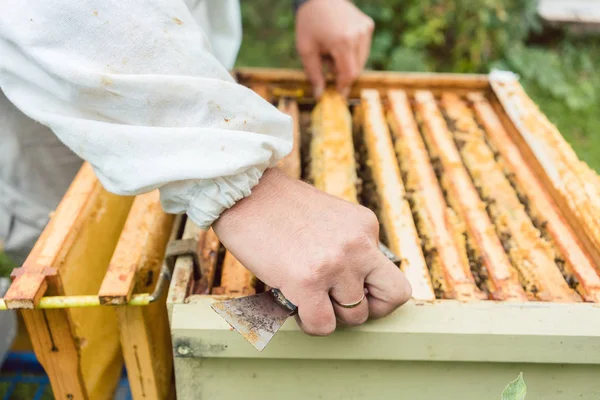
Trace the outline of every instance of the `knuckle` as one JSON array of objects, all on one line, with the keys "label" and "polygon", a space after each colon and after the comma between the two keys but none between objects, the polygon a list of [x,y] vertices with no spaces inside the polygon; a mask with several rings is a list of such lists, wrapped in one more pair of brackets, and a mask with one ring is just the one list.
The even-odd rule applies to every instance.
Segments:
[{"label": "knuckle", "polygon": [[349,251],[358,250],[363,250],[368,248],[372,246],[372,235],[368,231],[364,230],[359,230],[347,236],[344,241],[341,249],[344,254]]},{"label": "knuckle", "polygon": [[378,232],[379,226],[379,222],[377,217],[375,213],[370,209],[362,206],[360,213],[360,218],[362,225],[367,231],[372,232]]},{"label": "knuckle", "polygon": [[307,334],[313,336],[326,336],[331,334],[335,331],[336,327],[336,323],[335,319],[328,319],[327,320],[313,325],[305,326],[303,330]]},{"label": "knuckle", "polygon": [[343,46],[351,46],[355,40],[356,39],[356,35],[355,33],[351,31],[347,31],[340,35],[337,41],[338,45]]},{"label": "knuckle", "polygon": [[401,306],[409,301],[412,295],[412,288],[410,284],[406,278],[402,277],[402,282],[400,286],[400,290],[396,290],[393,295],[393,302],[397,307]]},{"label": "knuckle", "polygon": [[302,57],[307,57],[311,56],[315,52],[313,47],[310,42],[304,40],[300,41],[301,40],[297,41],[296,46],[298,54]]},{"label": "knuckle", "polygon": [[375,28],[375,24],[374,20],[370,17],[367,17],[365,25],[366,29],[367,32],[372,34]]}]

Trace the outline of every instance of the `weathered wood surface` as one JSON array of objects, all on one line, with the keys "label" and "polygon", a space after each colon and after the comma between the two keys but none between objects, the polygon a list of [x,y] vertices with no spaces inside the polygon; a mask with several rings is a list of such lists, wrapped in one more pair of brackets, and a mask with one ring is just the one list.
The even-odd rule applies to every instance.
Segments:
[{"label": "weathered wood surface", "polygon": [[[174,267],[174,272],[170,284],[168,302],[169,304],[176,303],[183,303],[193,288],[195,275],[193,257],[188,255],[182,255],[177,257]],[[202,234],[202,230],[195,225],[192,220],[188,218],[186,221],[181,237],[176,239],[195,239],[200,243],[199,239]]]},{"label": "weathered wood surface", "polygon": [[349,202],[358,203],[356,186],[357,180],[355,154],[352,133],[352,118],[343,97],[333,90],[326,90],[312,112],[312,129],[313,137],[311,143],[311,174],[316,188],[330,194],[341,198]]},{"label": "weathered wood surface", "polygon": [[[48,282],[47,295],[88,295],[98,291],[132,202],[133,198],[116,196],[104,190],[88,164],[84,164],[60,204],[23,266],[23,275],[38,274],[45,268],[52,267],[56,269],[56,276]],[[49,377],[56,398],[91,399],[110,399],[120,377],[122,362],[116,315],[112,309],[101,307],[88,309],[28,310],[22,313],[36,355]],[[36,289],[32,288],[30,295],[36,293]]]},{"label": "weathered wood surface", "polygon": [[413,115],[408,96],[405,91],[393,90],[388,92],[389,108],[388,117],[396,143],[396,150],[406,181],[407,189],[411,191],[409,195],[413,202],[421,235],[428,256],[434,286],[446,298],[453,298],[463,301],[471,299],[482,299],[486,296],[477,287],[470,269],[466,249],[459,244],[464,240],[461,230],[457,228],[457,218],[453,211],[446,203],[437,179],[426,148]]},{"label": "weathered wood surface", "polygon": [[418,234],[412,216],[410,206],[406,198],[406,192],[401,178],[400,171],[378,91],[373,90],[363,90],[361,96],[361,104],[363,115],[362,121],[364,132],[364,138],[371,166],[373,176],[380,201],[380,217],[385,228],[389,248],[403,259],[401,267],[412,287],[412,297],[419,300],[434,300],[435,296],[426,262],[423,255]]},{"label": "weathered wood surface", "polygon": [[101,286],[99,293],[101,304],[124,304],[128,301],[137,285],[140,294],[151,285],[143,285],[143,282],[153,282],[160,269],[160,264],[168,236],[175,216],[164,213],[160,204],[159,192],[156,190],[136,197],[134,201],[116,248]]},{"label": "weathered wood surface", "polygon": [[300,179],[301,175],[301,165],[300,148],[301,142],[299,120],[299,111],[297,102],[295,100],[287,98],[283,98],[279,100],[278,105],[279,110],[289,115],[293,121],[293,147],[291,153],[285,157],[276,166],[289,176],[295,179]]},{"label": "weathered wood surface", "polygon": [[[165,250],[173,226],[174,216],[163,212],[157,190],[156,190],[136,197],[122,232],[99,294],[102,302],[109,304],[122,304],[128,300],[132,293],[152,293],[159,277]],[[118,317],[121,346],[126,365],[130,389],[134,399],[167,399],[172,388],[173,374],[171,341],[165,300],[166,290],[163,296],[152,304],[142,307],[116,307],[115,311]]]},{"label": "weathered wood surface", "polygon": [[486,205],[497,232],[515,268],[519,271],[520,279],[530,297],[545,301],[567,302],[580,301],[579,297],[567,284],[555,262],[556,255],[550,243],[543,238],[526,211],[486,141],[485,133],[478,125],[470,109],[455,93],[443,93],[441,102],[465,166]]},{"label": "weathered wood surface", "polygon": [[[412,92],[421,89],[427,89],[432,91],[449,90],[466,93],[467,91],[482,90],[489,90],[488,75],[465,74],[421,73],[406,73],[375,71],[368,71],[362,73],[352,86],[350,97],[355,98],[360,98],[360,92],[364,89],[378,89],[382,95],[389,89],[401,89]],[[300,90],[303,94],[299,100],[314,101],[312,97],[312,88],[304,72],[297,70],[258,68],[240,68],[235,71],[235,76],[240,83],[253,87],[262,83],[281,90],[296,91]],[[333,83],[333,77],[329,80]]]},{"label": "weathered wood surface", "polygon": [[600,302],[600,278],[591,258],[585,251],[573,231],[565,220],[557,206],[546,192],[543,186],[503,126],[488,100],[480,93],[471,93],[467,98],[472,102],[474,110],[489,139],[501,157],[501,162],[506,170],[512,177],[520,192],[525,195],[530,212],[538,220],[538,224],[544,226],[551,241],[558,250],[560,258],[564,259],[567,272],[574,275],[578,283],[577,290],[586,301]]},{"label": "weathered wood surface", "polygon": [[502,122],[521,152],[526,156],[529,165],[539,178],[545,189],[552,197],[591,257],[593,257],[596,267],[600,272],[600,199],[600,179],[596,173],[579,159],[572,148],[527,95],[517,80],[496,75],[492,81],[492,87],[498,102],[495,106],[496,112],[503,118]]},{"label": "weathered wood surface", "polygon": [[452,206],[466,226],[469,239],[468,243],[482,260],[481,268],[486,270],[488,289],[493,299],[502,300],[515,300],[522,301],[526,300],[526,296],[518,280],[517,272],[511,264],[496,233],[493,225],[485,209],[485,205],[481,200],[462,162],[461,158],[442,115],[431,92],[425,91],[419,91],[415,96],[417,110],[423,121],[425,139],[429,145],[430,151],[438,158],[443,168],[444,178],[451,196]]},{"label": "weathered wood surface", "polygon": [[200,253],[199,251],[199,258],[201,273],[200,279],[194,282],[193,293],[198,294],[210,294],[214,284],[217,268],[218,254],[220,245],[220,241],[212,228],[207,231],[200,231],[198,236]]}]

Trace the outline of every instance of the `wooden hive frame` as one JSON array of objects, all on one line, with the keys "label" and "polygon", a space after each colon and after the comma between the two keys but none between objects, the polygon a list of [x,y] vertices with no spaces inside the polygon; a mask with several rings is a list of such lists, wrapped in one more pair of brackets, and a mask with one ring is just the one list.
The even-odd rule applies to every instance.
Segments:
[{"label": "wooden hive frame", "polygon": [[59,296],[85,295],[97,293],[113,253],[133,199],[112,195],[104,190],[89,165],[84,164],[54,214],[23,266],[13,273],[14,280],[4,300],[8,308],[20,309],[37,357],[47,372],[55,397],[65,399],[110,399],[121,375],[122,361],[117,318],[113,310],[106,308],[34,309],[43,295]]}]

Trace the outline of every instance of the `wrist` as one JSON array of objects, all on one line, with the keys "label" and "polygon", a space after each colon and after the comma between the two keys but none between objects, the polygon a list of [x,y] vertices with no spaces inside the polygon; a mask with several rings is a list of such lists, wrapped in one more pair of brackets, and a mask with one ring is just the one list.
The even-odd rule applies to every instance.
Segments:
[{"label": "wrist", "polygon": [[252,189],[250,195],[240,200],[230,208],[224,211],[214,223],[213,226],[216,232],[220,230],[225,230],[229,227],[236,225],[241,221],[246,220],[251,216],[256,214],[260,209],[268,208],[271,199],[276,198],[286,186],[286,176],[282,172],[275,168],[270,168],[265,170],[258,183]]}]

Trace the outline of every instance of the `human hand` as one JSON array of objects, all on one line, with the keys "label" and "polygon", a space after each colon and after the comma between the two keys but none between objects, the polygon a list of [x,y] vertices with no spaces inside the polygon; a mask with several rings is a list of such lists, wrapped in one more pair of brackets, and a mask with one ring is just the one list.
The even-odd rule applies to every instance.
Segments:
[{"label": "human hand", "polygon": [[307,75],[313,86],[315,97],[319,98],[325,87],[325,80],[323,72],[323,57],[330,57],[333,62],[332,67],[336,77],[336,87],[346,97],[349,93],[351,85],[363,69],[369,56],[374,23],[372,19],[363,13],[348,0],[309,0],[298,9],[296,17],[296,45]]},{"label": "human hand", "polygon": [[[327,194],[303,182],[289,178],[277,169],[271,169],[266,171],[258,185],[254,187],[252,194],[223,213],[213,226],[220,239],[238,260],[267,285],[280,289],[285,296],[298,307],[299,325],[304,332],[314,335],[328,335],[336,329],[336,318],[345,325],[360,325],[368,319],[386,316],[408,300],[411,294],[410,285],[404,275],[378,248],[379,226],[375,215],[368,209]],[[369,291],[364,300],[355,308],[344,308],[336,303],[354,303],[362,297],[365,288]]]}]

